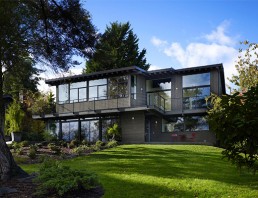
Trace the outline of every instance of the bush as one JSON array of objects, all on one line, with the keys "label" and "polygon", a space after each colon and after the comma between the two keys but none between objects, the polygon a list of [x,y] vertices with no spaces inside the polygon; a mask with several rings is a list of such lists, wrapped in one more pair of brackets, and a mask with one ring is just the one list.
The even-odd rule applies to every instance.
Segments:
[{"label": "bush", "polygon": [[105,143],[99,140],[92,146],[92,148],[94,151],[98,151],[102,149],[103,147],[104,149]]},{"label": "bush", "polygon": [[60,154],[61,153],[61,149],[59,145],[58,147],[55,143],[49,143],[48,146],[48,148],[52,151],[57,154]]},{"label": "bush", "polygon": [[80,145],[82,146],[77,147],[72,150],[72,152],[79,155],[79,156],[83,154],[81,153],[83,153],[90,150],[90,147],[89,147],[85,145]]},{"label": "bush", "polygon": [[57,135],[52,133],[53,132],[48,131],[44,131],[43,135],[43,139],[46,141],[50,142],[53,141],[57,141]]},{"label": "bush", "polygon": [[89,144],[89,142],[88,141],[84,139],[81,143],[83,145],[84,145],[88,146]]},{"label": "bush", "polygon": [[31,151],[33,149],[34,149],[36,153],[38,149],[38,146],[35,144],[33,144],[29,146]]},{"label": "bush", "polygon": [[39,170],[39,175],[35,180],[41,183],[38,188],[37,191],[37,195],[45,195],[43,196],[52,195],[50,196],[55,195],[62,196],[70,192],[77,190],[85,190],[93,188],[99,185],[99,183],[96,175],[92,173],[89,173],[70,169],[70,167],[61,165],[58,161],[56,161],[48,159],[43,162]]},{"label": "bush", "polygon": [[112,140],[108,142],[106,146],[108,148],[112,148],[118,146],[118,142],[116,140]]},{"label": "bush", "polygon": [[20,143],[16,142],[13,142],[11,146],[11,148],[13,148],[15,153],[16,151],[17,153],[17,150],[21,148],[21,147]]},{"label": "bush", "polygon": [[35,148],[30,148],[29,150],[28,157],[32,159],[35,159],[36,158],[36,154],[37,152]]},{"label": "bush", "polygon": [[25,147],[29,146],[29,141],[25,140],[21,142],[20,143],[21,147]]},{"label": "bush", "polygon": [[16,148],[16,152],[18,155],[22,155],[23,153],[23,149],[22,148],[18,148],[17,150]]},{"label": "bush", "polygon": [[71,141],[69,145],[69,148],[72,149],[79,146],[79,141],[76,139],[75,139]]}]

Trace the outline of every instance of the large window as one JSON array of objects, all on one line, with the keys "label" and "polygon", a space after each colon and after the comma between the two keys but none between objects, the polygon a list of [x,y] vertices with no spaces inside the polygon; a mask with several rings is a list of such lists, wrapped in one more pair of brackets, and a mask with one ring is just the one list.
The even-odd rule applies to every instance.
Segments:
[{"label": "large window", "polygon": [[204,131],[209,130],[209,126],[205,117],[206,116],[186,116],[184,117],[175,117],[168,120],[163,119],[162,122],[162,132],[185,132],[185,131],[189,132],[200,131]]},{"label": "large window", "polygon": [[89,81],[89,100],[96,100],[107,99],[107,79],[99,79],[97,80],[93,80]]},{"label": "large window", "polygon": [[79,102],[86,101],[87,99],[87,85],[85,81],[83,82],[71,83],[70,86],[70,100],[71,104],[73,102]]},{"label": "large window", "polygon": [[155,80],[147,80],[146,83],[147,95],[147,99],[148,105],[153,105],[161,109],[161,110],[170,111],[171,109],[171,79],[159,79]]},{"label": "large window", "polygon": [[112,99],[115,98],[123,98],[128,97],[128,76],[121,76],[119,77],[113,77],[108,79],[108,98]]},{"label": "large window", "polygon": [[65,103],[69,103],[69,95],[68,84],[61,84],[63,85],[59,85],[58,88],[58,93],[59,91],[58,96],[58,100],[60,104]]},{"label": "large window", "polygon": [[183,108],[185,109],[189,109],[206,108],[207,106],[205,98],[210,95],[210,73],[203,73],[201,74],[196,74],[183,76]]}]

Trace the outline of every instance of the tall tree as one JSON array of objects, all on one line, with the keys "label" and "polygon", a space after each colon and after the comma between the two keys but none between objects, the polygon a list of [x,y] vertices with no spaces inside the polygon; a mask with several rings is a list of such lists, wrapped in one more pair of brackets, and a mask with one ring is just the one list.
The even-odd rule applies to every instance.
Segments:
[{"label": "tall tree", "polygon": [[241,42],[242,46],[243,44],[243,48],[239,50],[239,53],[238,60],[235,67],[238,73],[237,75],[233,75],[230,81],[236,85],[240,88],[240,91],[245,91],[251,87],[255,87],[258,83],[258,44],[256,43],[251,43],[247,41]]},{"label": "tall tree", "polygon": [[86,63],[86,68],[83,72],[88,73],[99,71],[119,68],[131,66],[137,66],[147,71],[150,65],[147,62],[145,57],[146,51],[145,49],[139,50],[138,42],[139,40],[128,22],[123,24],[121,23],[115,22],[110,24],[106,29],[104,33],[100,38],[96,46],[96,50],[93,55]]},{"label": "tall tree", "polygon": [[92,51],[95,45],[96,39],[96,33],[95,28],[91,22],[89,13],[83,8],[78,0],[16,0],[10,1],[4,0],[0,0],[0,88],[0,172],[0,180],[7,179],[16,174],[25,173],[16,164],[4,140],[4,112],[3,89],[3,70],[8,71],[12,69],[26,57],[31,56],[36,63],[42,63],[46,64],[56,71],[60,70],[67,70],[78,62],[73,60],[74,55],[82,56],[86,58],[91,57]]},{"label": "tall tree", "polygon": [[3,90],[4,94],[8,94],[12,95],[12,97],[18,98],[19,94],[21,90],[28,90],[33,92],[37,92],[38,90],[37,86],[39,83],[40,78],[39,76],[40,72],[43,72],[43,70],[36,68],[34,63],[32,59],[28,57],[21,60],[23,61],[19,63],[5,72],[4,71],[3,78],[4,76]]}]

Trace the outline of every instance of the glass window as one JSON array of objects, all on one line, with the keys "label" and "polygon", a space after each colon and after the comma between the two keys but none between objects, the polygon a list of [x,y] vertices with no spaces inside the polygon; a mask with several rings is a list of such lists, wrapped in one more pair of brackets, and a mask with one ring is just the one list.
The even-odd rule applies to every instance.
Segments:
[{"label": "glass window", "polygon": [[59,95],[58,99],[58,102],[61,103],[65,103],[69,102],[69,97],[68,84],[61,84],[63,85],[59,85],[58,88],[58,97]]},{"label": "glass window", "polygon": [[132,75],[131,78],[131,97],[132,99],[136,99],[136,93],[137,95],[136,91],[137,86],[136,82],[137,84],[137,79],[135,75]]},{"label": "glass window", "polygon": [[107,86],[105,85],[101,85],[103,86],[98,86],[98,98],[101,99],[107,99]]},{"label": "glass window", "polygon": [[87,82],[85,81],[81,82],[71,83],[70,86],[70,103],[77,102],[86,101],[87,95],[86,96],[87,92]]},{"label": "glass window", "polygon": [[86,87],[84,88],[80,88],[78,89],[79,93],[79,102],[86,101],[87,101],[87,88]]},{"label": "glass window", "polygon": [[206,97],[210,95],[210,88],[209,86],[207,87],[202,87],[188,88],[184,88],[183,91],[183,105],[184,109],[190,109],[205,108],[207,107],[207,103],[205,99]]},{"label": "glass window", "polygon": [[87,85],[86,86],[86,81],[82,81],[84,82],[80,82],[72,83],[70,85],[70,89],[73,89],[77,88],[86,87]]},{"label": "glass window", "polygon": [[96,80],[93,80],[89,81],[89,100],[97,100],[106,99],[107,93],[107,79],[100,79]]},{"label": "glass window", "polygon": [[89,82],[89,86],[95,86],[100,85],[107,84],[107,79],[100,79],[96,80],[90,80]]},{"label": "glass window", "polygon": [[155,80],[147,80],[146,83],[147,92],[155,91],[164,90],[171,90],[171,79],[159,79]]},{"label": "glass window", "polygon": [[210,85],[210,73],[200,73],[202,74],[197,74],[187,75],[183,76],[183,87],[192,87],[204,85]]},{"label": "glass window", "polygon": [[70,103],[77,102],[78,102],[78,89],[71,89],[70,92]]},{"label": "glass window", "polygon": [[169,120],[167,120],[163,119],[162,122],[162,132],[183,132],[184,130],[184,121],[183,117],[174,117]]},{"label": "glass window", "polygon": [[113,77],[108,79],[108,97],[112,99],[113,98],[121,98],[128,97],[128,76],[121,76],[119,77]]},{"label": "glass window", "polygon": [[97,100],[98,98],[98,93],[97,88],[98,90],[97,86],[93,86],[95,87],[89,87],[89,98],[90,102],[92,100]]},{"label": "glass window", "polygon": [[186,131],[198,131],[209,130],[209,126],[205,117],[203,116],[186,116],[185,118],[184,116],[185,130]]}]

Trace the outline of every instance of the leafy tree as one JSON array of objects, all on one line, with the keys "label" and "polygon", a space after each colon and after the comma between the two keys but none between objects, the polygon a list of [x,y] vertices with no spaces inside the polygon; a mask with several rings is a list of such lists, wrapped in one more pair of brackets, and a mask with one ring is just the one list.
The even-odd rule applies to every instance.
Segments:
[{"label": "leafy tree", "polygon": [[113,69],[131,66],[137,66],[147,71],[150,65],[147,62],[145,57],[146,51],[145,49],[139,51],[138,42],[139,40],[136,35],[131,28],[129,22],[123,24],[121,23],[115,22],[110,24],[106,29],[104,33],[100,38],[96,46],[96,50],[93,55],[86,63],[86,68],[83,72],[88,73],[94,72]]},{"label": "leafy tree", "polygon": [[24,0],[10,1],[0,0],[0,25],[1,23],[0,33],[0,119],[0,180],[7,179],[14,175],[21,174],[26,174],[16,164],[4,140],[4,113],[3,90],[3,71],[10,71],[14,68],[17,68],[11,72],[16,72],[18,67],[14,67],[24,60],[24,57],[32,57],[35,63],[41,63],[49,66],[56,71],[60,70],[67,70],[72,66],[78,64],[73,58],[76,55],[87,58],[91,57],[96,41],[96,32],[94,27],[91,22],[89,13],[81,7],[79,0]]},{"label": "leafy tree", "polygon": [[235,66],[238,72],[238,74],[237,75],[233,75],[230,81],[239,87],[241,91],[244,91],[251,87],[257,86],[258,82],[258,44],[254,43],[250,43],[246,41],[241,43],[244,45],[244,48],[239,50],[239,55],[238,60],[236,66]]},{"label": "leafy tree", "polygon": [[111,140],[115,140],[115,137],[119,138],[120,136],[121,131],[118,124],[116,122],[114,125],[109,127],[107,131],[107,135],[112,138],[111,139]]},{"label": "leafy tree", "polygon": [[220,97],[212,95],[210,99],[214,107],[208,111],[208,120],[211,130],[215,132],[217,137],[220,142],[221,146],[225,148],[222,154],[239,167],[246,166],[254,171],[258,169],[257,161],[258,159],[258,135],[257,131],[258,125],[258,103],[257,105],[258,97],[258,84],[256,87],[252,87],[246,92],[241,94],[238,92],[232,95],[227,95]]},{"label": "leafy tree", "polygon": [[20,63],[17,63],[16,65],[5,72],[4,73],[4,78],[3,91],[5,94],[9,94],[16,98],[18,98],[19,94],[21,90],[29,90],[34,92],[38,92],[37,86],[39,83],[40,78],[39,75],[42,70],[36,68],[33,60],[31,58],[27,57],[28,58],[23,58]]}]

